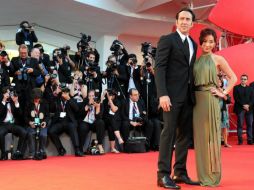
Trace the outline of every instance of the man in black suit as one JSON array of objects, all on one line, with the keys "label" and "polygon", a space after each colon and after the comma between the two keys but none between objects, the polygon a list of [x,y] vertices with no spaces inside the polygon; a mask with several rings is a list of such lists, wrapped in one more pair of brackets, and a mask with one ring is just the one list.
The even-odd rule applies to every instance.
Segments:
[{"label": "man in black suit", "polygon": [[[157,50],[155,70],[155,77],[157,89],[157,94],[159,98],[160,105],[163,110],[164,127],[161,134],[160,141],[160,145],[158,165],[158,178],[157,185],[165,188],[174,189],[180,189],[180,186],[176,185],[176,183],[184,183],[194,185],[198,185],[199,183],[192,181],[188,176],[186,168],[186,164],[188,149],[190,142],[192,126],[192,120],[193,106],[195,102],[193,87],[193,65],[195,61],[197,46],[195,42],[189,37],[189,31],[192,26],[195,19],[194,13],[189,8],[184,8],[177,13],[176,20],[177,31],[171,34],[167,35],[161,37],[158,43]],[[175,143],[175,155],[174,174],[173,181],[170,177],[173,149]]]},{"label": "man in black suit", "polygon": [[52,119],[52,124],[48,131],[48,134],[51,139],[53,143],[56,147],[59,154],[59,156],[63,156],[67,153],[63,146],[59,138],[59,135],[64,132],[68,133],[71,139],[73,146],[75,150],[75,156],[83,156],[83,155],[79,150],[79,142],[77,129],[78,125],[77,120],[74,115],[77,114],[79,110],[78,104],[77,104],[76,100],[72,99],[69,94],[69,89],[66,87],[61,90],[61,91],[55,105],[56,105],[55,113]]},{"label": "man in black suit", "polygon": [[[139,93],[137,89],[133,88],[129,90],[129,98],[122,106],[122,124],[121,131],[124,142],[127,142],[127,140],[129,136],[130,130],[134,129],[138,130],[144,133],[147,138],[150,137],[146,134],[150,134],[152,130],[151,128],[152,126],[151,121],[148,120],[144,103],[140,98],[139,100]],[[138,119],[142,117],[142,120]],[[149,138],[148,141],[150,140]]]},{"label": "man in black suit", "polygon": [[39,76],[40,72],[37,59],[28,57],[28,49],[26,45],[23,44],[19,46],[19,55],[18,57],[14,57],[12,58],[10,68],[11,66],[10,72],[10,76],[14,77],[12,82],[16,84],[15,88],[18,94],[20,103],[21,105],[21,109],[24,110],[25,105],[30,99],[31,90],[36,87],[35,86],[35,81],[37,76]]},{"label": "man in black suit", "polygon": [[22,112],[20,106],[17,95],[14,93],[12,94],[9,89],[9,87],[4,87],[2,90],[3,98],[1,99],[0,106],[0,136],[1,160],[6,160],[8,159],[7,155],[5,151],[5,135],[8,133],[12,133],[17,136],[19,137],[19,141],[18,146],[16,152],[16,157],[19,153],[19,158],[20,160],[23,156],[24,151],[23,147],[27,133],[25,129],[19,125],[20,117],[22,117],[21,112]]},{"label": "man in black suit", "polygon": [[235,102],[234,107],[234,112],[236,113],[237,117],[237,129],[238,141],[238,145],[240,145],[243,143],[242,134],[242,127],[244,122],[244,118],[246,119],[247,131],[247,144],[252,145],[253,143],[252,138],[252,131],[253,111],[252,113],[253,108],[253,104],[254,94],[253,89],[249,86],[247,85],[248,77],[245,73],[241,77],[241,84],[235,86],[233,90],[233,94]]}]

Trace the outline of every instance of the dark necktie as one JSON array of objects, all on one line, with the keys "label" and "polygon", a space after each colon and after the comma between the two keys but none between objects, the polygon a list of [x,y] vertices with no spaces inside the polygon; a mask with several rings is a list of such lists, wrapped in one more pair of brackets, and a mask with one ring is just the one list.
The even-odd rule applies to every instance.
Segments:
[{"label": "dark necktie", "polygon": [[184,44],[184,48],[187,56],[188,58],[188,63],[189,61],[190,54],[189,49],[189,44],[187,38],[188,37],[186,37],[183,44]]},{"label": "dark necktie", "polygon": [[137,103],[133,102],[133,118],[135,118],[137,113],[137,109],[136,104]]}]

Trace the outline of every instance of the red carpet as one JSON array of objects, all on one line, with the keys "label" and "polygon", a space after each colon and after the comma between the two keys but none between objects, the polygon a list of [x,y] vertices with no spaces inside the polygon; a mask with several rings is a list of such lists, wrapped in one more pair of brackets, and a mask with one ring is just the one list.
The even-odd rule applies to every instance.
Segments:
[{"label": "red carpet", "polygon": [[[143,154],[107,154],[103,156],[87,156],[82,158],[78,158],[73,156],[57,157],[50,157],[46,160],[42,161],[0,161],[0,190],[99,190],[103,189],[110,190],[154,190],[159,189],[156,185],[157,151]],[[253,189],[254,175],[254,146],[248,145],[233,145],[233,148],[222,148],[222,162],[223,172],[221,186],[212,189],[239,190]],[[196,180],[195,162],[194,151],[190,149],[188,159],[188,169],[190,177]],[[193,190],[210,189],[212,188],[185,185],[181,185],[182,189]]]}]

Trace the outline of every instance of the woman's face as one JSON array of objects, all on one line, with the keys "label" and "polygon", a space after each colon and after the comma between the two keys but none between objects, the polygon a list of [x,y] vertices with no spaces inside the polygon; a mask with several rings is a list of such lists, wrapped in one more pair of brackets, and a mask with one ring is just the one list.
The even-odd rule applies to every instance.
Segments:
[{"label": "woman's face", "polygon": [[201,46],[203,53],[211,53],[216,44],[213,36],[211,35],[207,35],[204,39],[204,40]]}]

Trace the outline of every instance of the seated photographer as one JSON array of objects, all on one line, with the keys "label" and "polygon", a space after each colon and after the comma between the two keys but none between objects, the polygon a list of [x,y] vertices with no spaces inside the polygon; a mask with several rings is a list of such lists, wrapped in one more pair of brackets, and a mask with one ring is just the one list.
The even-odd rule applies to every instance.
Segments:
[{"label": "seated photographer", "polygon": [[104,154],[104,150],[102,145],[105,133],[105,126],[103,120],[102,121],[103,108],[98,99],[99,98],[95,96],[95,91],[91,89],[88,93],[88,97],[83,101],[82,106],[80,112],[80,116],[79,133],[80,145],[80,149],[83,153],[83,147],[88,134],[90,130],[96,133],[97,138],[98,142],[98,147],[100,154]]},{"label": "seated photographer", "polygon": [[117,94],[115,90],[110,89],[106,90],[105,90],[102,96],[104,110],[103,115],[103,119],[107,128],[110,142],[111,153],[119,153],[115,146],[115,137],[117,138],[119,145],[123,144],[124,142],[120,134],[120,132],[119,130],[121,126],[121,104],[119,100],[117,98]]},{"label": "seated photographer", "polygon": [[70,47],[68,46],[64,46],[63,48],[59,48],[54,50],[53,53],[53,63],[50,65],[56,68],[55,69],[58,71],[59,82],[62,83],[66,83],[70,84],[72,83],[72,79],[71,74],[72,71],[75,67],[75,63],[70,59],[69,54]]},{"label": "seated photographer", "polygon": [[83,99],[87,97],[87,86],[85,85],[83,80],[82,79],[82,72],[80,71],[75,71],[74,73],[73,82],[70,87],[70,96],[74,98],[77,102],[79,104],[83,102]]},{"label": "seated photographer", "polygon": [[98,89],[101,94],[102,86],[102,80],[101,76],[100,67],[99,68],[98,63],[95,62],[95,53],[93,52],[88,52],[87,55],[86,60],[84,65],[80,67],[80,71],[81,71],[83,75],[83,79],[86,85],[87,85],[88,91]]},{"label": "seated photographer", "polygon": [[48,105],[42,98],[42,93],[40,89],[41,88],[34,88],[32,92],[32,98],[30,103],[26,106],[25,113],[25,120],[27,127],[28,135],[29,157],[31,159],[38,159],[38,160],[47,158],[46,151],[47,133],[49,121],[49,112]]},{"label": "seated photographer", "polygon": [[73,98],[70,98],[69,92],[68,88],[61,85],[62,87],[60,93],[58,90],[58,97],[56,100],[55,107],[56,105],[55,111],[56,109],[54,116],[53,115],[51,126],[48,131],[48,134],[56,148],[59,156],[63,156],[67,153],[63,146],[60,140],[59,135],[65,132],[70,136],[75,152],[75,156],[83,156],[83,153],[79,151],[79,142],[77,128],[78,124],[74,114],[77,114],[79,110],[78,106],[76,102]]},{"label": "seated photographer", "polygon": [[19,45],[25,44],[28,47],[29,51],[30,52],[33,47],[33,43],[38,41],[37,37],[35,33],[34,28],[28,21],[22,21],[20,24],[20,28],[18,30],[16,34],[16,44]]},{"label": "seated photographer", "polygon": [[129,58],[127,64],[127,73],[129,82],[128,85],[128,90],[132,88],[134,88],[138,90],[140,93],[141,91],[141,82],[140,77],[141,79],[140,74],[140,67],[141,66],[137,65],[137,58],[135,54],[129,54]]},{"label": "seated photographer", "polygon": [[45,65],[41,62],[40,54],[40,50],[37,48],[33,48],[31,51],[31,58],[33,58],[37,59],[38,63],[38,66],[40,70],[40,75],[36,77],[36,87],[41,87],[45,81],[45,76],[49,74],[48,70],[47,70]]},{"label": "seated photographer", "polygon": [[121,100],[126,99],[127,93],[127,87],[129,86],[125,85],[128,83],[127,70],[126,65],[120,65],[122,64],[117,65],[116,58],[116,56],[114,55],[110,55],[106,63],[107,66],[106,71],[105,71],[102,73],[103,77],[107,79],[107,88],[116,90],[117,94]]},{"label": "seated photographer", "polygon": [[137,89],[130,89],[129,92],[129,98],[126,103],[122,105],[122,119],[123,119],[121,131],[123,138],[124,142],[126,142],[129,136],[130,130],[134,129],[139,131],[143,133],[146,138],[147,136],[148,140],[150,140],[148,134],[150,134],[152,129],[151,121],[149,121],[146,114],[146,110],[143,102],[139,97],[139,93]]},{"label": "seated photographer", "polygon": [[28,57],[28,49],[26,45],[23,44],[19,46],[19,56],[17,57],[13,57],[11,61],[11,64],[12,68],[9,76],[13,76],[13,80],[12,82],[16,84],[16,90],[19,96],[19,100],[21,105],[21,109],[24,109],[25,105],[30,99],[31,90],[36,87],[35,80],[36,82],[36,77],[40,75],[40,71],[38,65],[38,61],[37,59]]},{"label": "seated photographer", "polygon": [[22,112],[20,106],[18,99],[18,96],[14,93],[16,92],[10,92],[9,87],[3,87],[2,90],[3,98],[1,99],[0,108],[0,140],[1,156],[1,160],[6,160],[8,159],[5,148],[5,135],[8,133],[13,133],[14,135],[19,137],[19,140],[17,149],[12,158],[15,159],[23,159],[24,151],[23,147],[26,137],[27,133],[25,129],[19,125],[19,121],[22,116],[21,113]]}]

